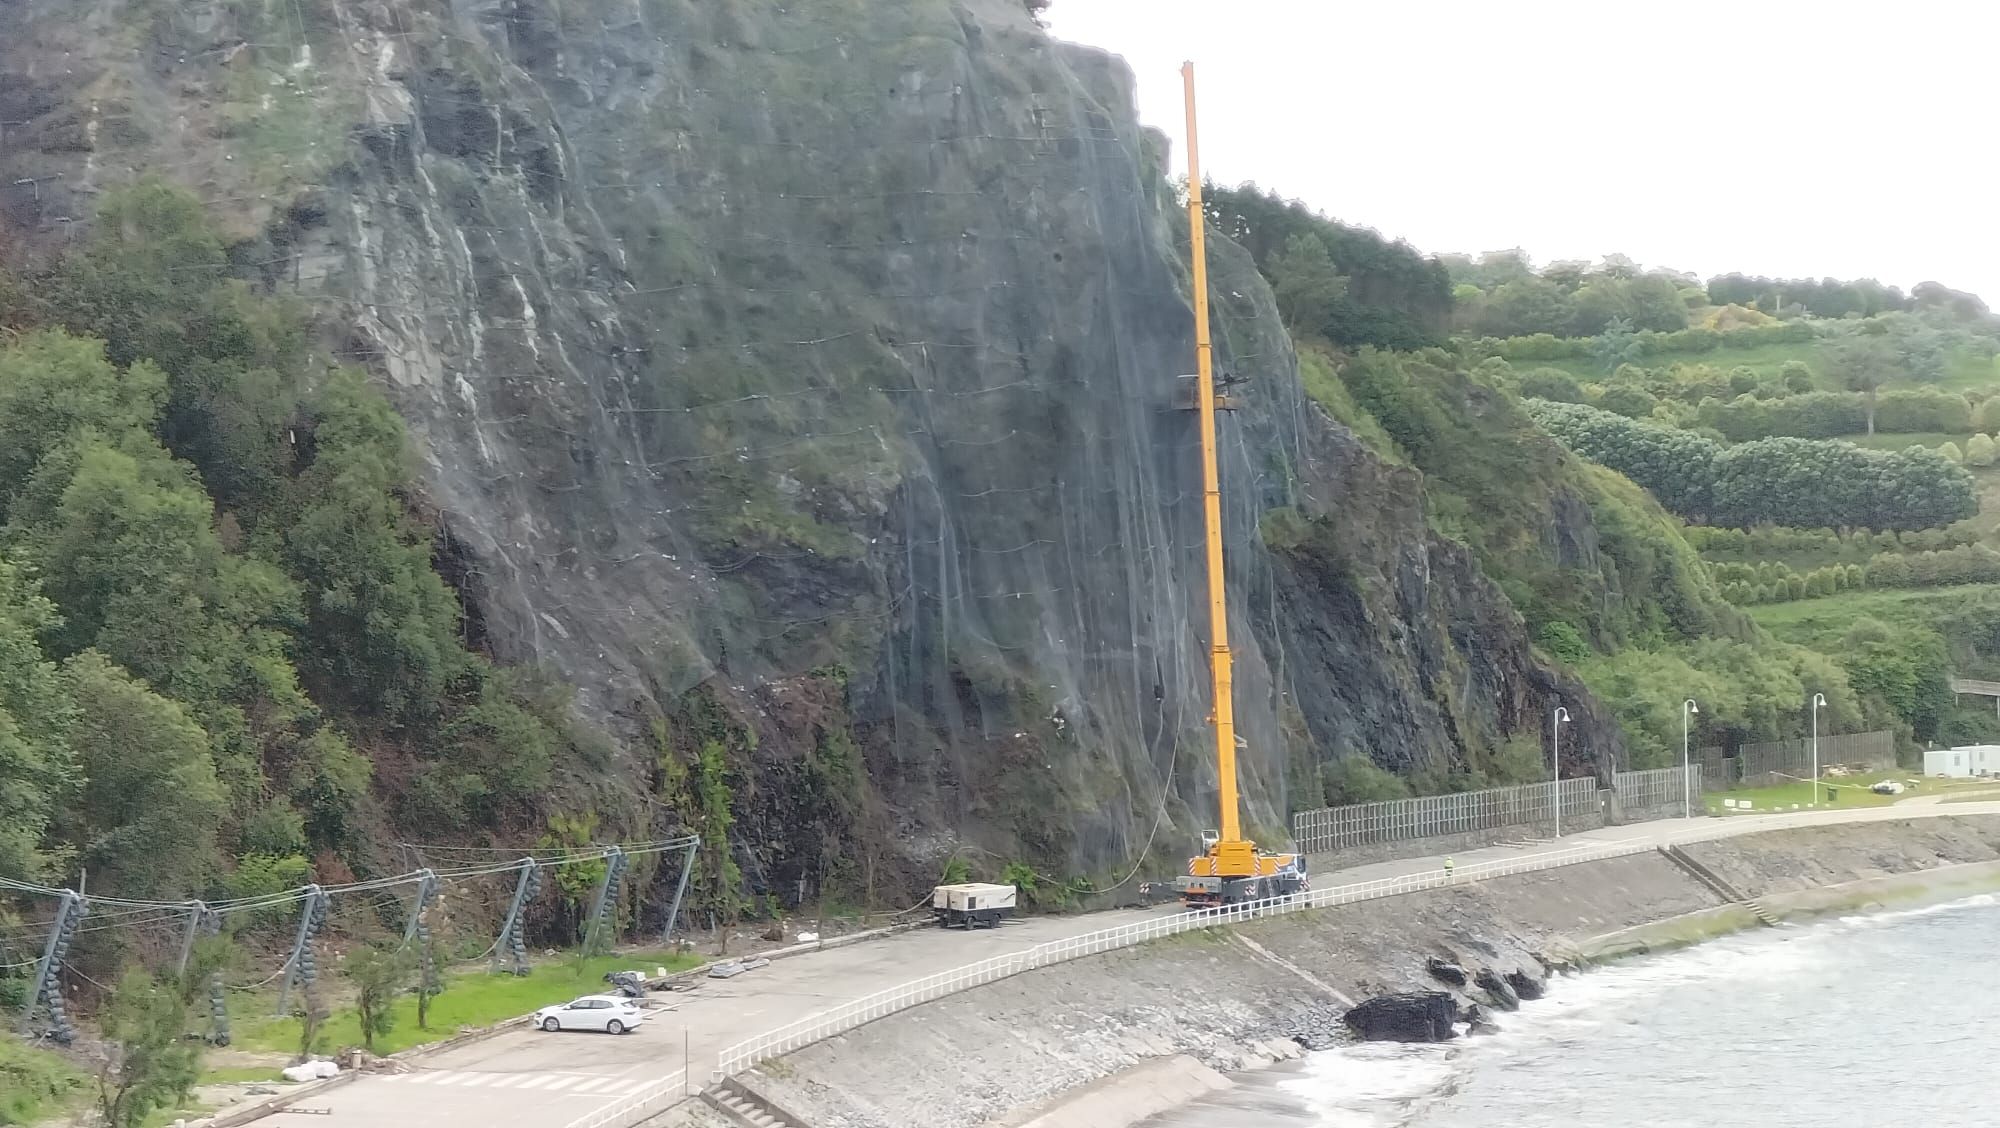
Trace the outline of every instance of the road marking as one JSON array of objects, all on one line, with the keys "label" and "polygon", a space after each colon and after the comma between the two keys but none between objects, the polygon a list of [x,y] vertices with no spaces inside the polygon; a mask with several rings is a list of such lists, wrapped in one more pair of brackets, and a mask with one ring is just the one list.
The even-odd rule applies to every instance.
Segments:
[{"label": "road marking", "polygon": [[567,1088],[578,1083],[582,1078],[575,1076],[564,1076],[555,1078],[547,1087],[547,1091],[555,1091]]},{"label": "road marking", "polygon": [[482,1086],[493,1080],[494,1075],[490,1074],[471,1074],[464,1077],[464,1084],[469,1087]]},{"label": "road marking", "polygon": [[614,1083],[615,1078],[595,1077],[584,1081],[572,1091],[577,1094],[581,1094],[593,1092],[603,1086]]},{"label": "road marking", "polygon": [[533,1075],[523,1079],[518,1087],[524,1089],[540,1089],[553,1079],[546,1075]]}]

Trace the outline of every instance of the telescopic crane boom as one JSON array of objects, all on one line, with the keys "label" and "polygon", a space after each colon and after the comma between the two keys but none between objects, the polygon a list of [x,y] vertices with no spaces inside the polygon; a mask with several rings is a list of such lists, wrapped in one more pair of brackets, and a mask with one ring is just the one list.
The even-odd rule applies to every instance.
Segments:
[{"label": "telescopic crane boom", "polygon": [[1255,900],[1297,892],[1306,882],[1299,857],[1262,852],[1241,831],[1237,772],[1237,739],[1233,712],[1232,653],[1229,647],[1217,444],[1216,411],[1234,406],[1225,400],[1218,404],[1210,329],[1204,211],[1197,128],[1194,70],[1192,62],[1183,66],[1189,174],[1188,194],[1197,370],[1192,407],[1198,412],[1202,465],[1212,700],[1211,722],[1215,733],[1219,791],[1219,830],[1204,836],[1204,854],[1190,859],[1187,875],[1176,884],[1189,905],[1213,905]]}]

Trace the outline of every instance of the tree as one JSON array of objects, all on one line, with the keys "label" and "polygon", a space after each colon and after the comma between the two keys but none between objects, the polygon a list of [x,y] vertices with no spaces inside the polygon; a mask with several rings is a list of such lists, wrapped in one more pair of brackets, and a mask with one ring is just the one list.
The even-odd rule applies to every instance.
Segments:
[{"label": "tree", "polygon": [[1948,441],[1937,447],[1939,455],[1947,461],[1956,465],[1964,465],[1966,457],[1956,443]]},{"label": "tree", "polygon": [[1583,403],[1585,398],[1581,387],[1573,376],[1561,369],[1550,367],[1542,367],[1531,370],[1519,379],[1519,394],[1525,398],[1534,398],[1566,403]]},{"label": "tree", "polygon": [[1987,433],[1974,433],[1968,441],[1964,453],[1964,464],[1973,467],[1986,467],[1994,464],[1996,457],[1996,443]]},{"label": "tree", "polygon": [[1848,390],[1861,393],[1864,399],[1866,434],[1875,434],[1876,396],[1882,386],[1894,378],[1898,365],[1893,346],[1882,336],[1859,335],[1845,339],[1828,351],[1828,367],[1833,376]]},{"label": "tree", "polygon": [[1975,416],[1975,428],[1986,433],[2000,434],[2000,394],[1989,398],[1981,403]]},{"label": "tree", "polygon": [[1591,342],[1592,355],[1607,373],[1612,372],[1622,365],[1635,362],[1640,354],[1639,344],[1631,322],[1623,318],[1613,318],[1603,324],[1602,331]]},{"label": "tree", "polygon": [[0,822],[0,877],[29,880],[46,876],[50,861],[44,838],[56,814],[72,798],[78,782],[71,741],[75,710],[72,696],[57,667],[45,658],[37,638],[58,622],[54,607],[14,565],[0,556],[0,809],[8,813]]},{"label": "tree", "polygon": [[369,945],[350,951],[343,964],[342,973],[354,985],[356,1008],[364,1046],[372,1053],[376,1048],[376,1040],[393,1031],[396,1020],[393,1003],[405,988],[412,969],[407,953],[380,945]]},{"label": "tree", "polygon": [[85,651],[67,664],[78,713],[73,736],[87,782],[76,807],[78,824],[73,830],[92,875],[110,891],[161,898],[187,895],[199,889],[217,861],[216,838],[228,807],[209,752],[207,735],[178,704],[158,696],[94,651]]},{"label": "tree", "polygon": [[114,438],[150,428],[166,396],[166,379],[156,367],[142,360],[121,371],[110,364],[101,341],[73,337],[60,330],[46,330],[29,334],[16,344],[0,349],[0,515],[16,492],[27,485],[32,471],[47,453],[86,429]]},{"label": "tree", "polygon": [[1265,271],[1271,281],[1278,309],[1287,326],[1297,330],[1319,333],[1348,289],[1348,280],[1338,273],[1323,241],[1314,235],[1301,233],[1289,237],[1282,253],[1273,258]]},{"label": "tree", "polygon": [[121,978],[101,1022],[111,1050],[98,1076],[98,1108],[106,1128],[136,1128],[158,1110],[173,1108],[188,1097],[199,1078],[202,1044],[185,1036],[190,1024],[190,999],[182,982],[158,979],[135,967]]},{"label": "tree", "polygon": [[407,447],[403,425],[385,399],[352,371],[340,373],[315,403],[311,430],[314,458],[295,484],[292,518],[284,536],[284,563],[303,586],[310,644],[301,665],[326,696],[343,700],[391,722],[429,724],[441,719],[448,685],[467,671],[468,659],[458,642],[459,611],[455,599],[431,566],[429,533],[410,518],[396,492],[407,479]]},{"label": "tree", "polygon": [[1812,392],[1815,386],[1811,370],[1804,362],[1797,360],[1787,360],[1780,368],[1780,379],[1785,389],[1792,394],[1802,394]]},{"label": "tree", "polygon": [[1320,766],[1323,795],[1327,805],[1336,806],[1382,801],[1408,797],[1411,791],[1404,780],[1378,766],[1365,754],[1349,754]]}]

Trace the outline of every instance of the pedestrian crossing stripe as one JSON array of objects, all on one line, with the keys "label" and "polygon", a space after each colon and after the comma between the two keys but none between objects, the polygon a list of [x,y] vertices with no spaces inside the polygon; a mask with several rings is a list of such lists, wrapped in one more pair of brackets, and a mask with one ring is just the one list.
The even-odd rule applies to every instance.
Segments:
[{"label": "pedestrian crossing stripe", "polygon": [[383,1081],[425,1085],[476,1088],[519,1089],[546,1092],[563,1092],[567,1095],[622,1096],[653,1083],[645,1078],[634,1079],[574,1074],[470,1072],[432,1070],[382,1076]]}]

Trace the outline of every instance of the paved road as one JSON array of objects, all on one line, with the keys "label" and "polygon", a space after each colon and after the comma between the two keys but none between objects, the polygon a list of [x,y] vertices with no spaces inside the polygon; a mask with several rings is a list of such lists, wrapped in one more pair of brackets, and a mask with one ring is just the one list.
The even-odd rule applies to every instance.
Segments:
[{"label": "paved road", "polygon": [[[726,980],[702,980],[698,991],[677,998],[678,1006],[625,1037],[591,1034],[548,1034],[525,1028],[421,1060],[418,1072],[397,1077],[375,1075],[297,1102],[303,1108],[331,1110],[342,1128],[448,1128],[516,1124],[532,1128],[562,1128],[685,1064],[700,1085],[724,1047],[846,1001],[941,971],[1063,937],[1175,910],[1165,905],[1157,910],[1125,910],[1065,918],[1030,918],[989,932],[918,930],[855,945],[776,961],[765,968]],[[1540,852],[1619,843],[1652,845],[1821,824],[2000,813],[2000,801],[1920,807],[1900,806],[1652,822],[1605,828],[1523,846],[1491,847],[1456,853],[1457,864],[1531,857]],[[1315,888],[1441,869],[1441,857],[1382,862],[1340,871],[1314,868]],[[258,1122],[288,1128],[330,1123],[324,1115],[278,1113]]]}]

